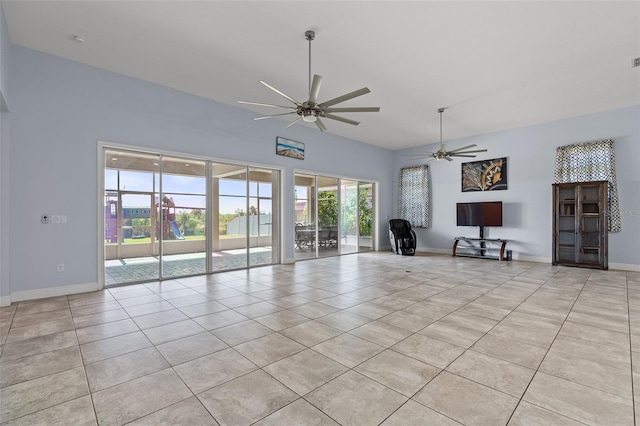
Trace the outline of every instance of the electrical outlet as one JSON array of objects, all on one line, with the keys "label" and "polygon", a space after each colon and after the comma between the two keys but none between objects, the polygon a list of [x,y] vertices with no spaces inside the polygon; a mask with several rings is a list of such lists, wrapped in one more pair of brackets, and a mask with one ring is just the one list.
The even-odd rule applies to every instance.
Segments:
[{"label": "electrical outlet", "polygon": [[65,267],[64,263],[58,263],[57,266],[57,272],[64,272],[65,268]]}]

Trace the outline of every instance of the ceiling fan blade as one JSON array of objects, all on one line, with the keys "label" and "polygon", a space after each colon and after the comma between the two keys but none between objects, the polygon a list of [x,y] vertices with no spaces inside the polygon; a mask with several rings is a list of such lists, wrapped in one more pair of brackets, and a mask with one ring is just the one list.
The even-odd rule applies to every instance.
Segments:
[{"label": "ceiling fan blade", "polygon": [[260,79],[260,83],[287,99],[293,103],[297,106],[301,105],[301,103],[290,97],[274,87],[265,82],[261,80]]},{"label": "ceiling fan blade", "polygon": [[404,154],[400,156],[405,157],[412,157],[416,158],[425,157],[429,157],[434,155],[434,153],[428,152],[427,153],[419,154]]},{"label": "ceiling fan blade", "polygon": [[477,146],[476,144],[472,144],[467,146],[459,148],[458,148],[454,150],[448,151],[451,152],[456,152],[460,151]]},{"label": "ceiling fan blade", "polygon": [[453,157],[461,157],[474,158],[477,156],[475,155],[467,155],[452,153],[448,153],[448,156]]},{"label": "ceiling fan blade", "polygon": [[315,123],[317,127],[318,127],[320,131],[324,131],[323,132],[327,130],[327,129],[323,122],[319,119],[321,118],[316,118],[316,119]]},{"label": "ceiling fan blade", "polygon": [[408,161],[420,159],[431,159],[436,158],[432,155],[421,155],[423,156],[407,157],[406,156],[405,161]]},{"label": "ceiling fan blade", "polygon": [[285,128],[289,128],[301,120],[302,120],[302,116],[299,116],[299,117],[295,119],[286,126],[285,127]]},{"label": "ceiling fan blade", "polygon": [[345,101],[371,92],[367,87],[363,88],[346,94],[327,101],[320,104],[321,107],[325,108]]},{"label": "ceiling fan blade", "polygon": [[319,91],[321,86],[322,80],[322,76],[318,75],[314,75],[313,78],[310,90],[309,98],[309,102],[312,103],[317,104],[317,99]]},{"label": "ceiling fan blade", "polygon": [[329,108],[324,111],[328,113],[339,112],[379,112],[381,108],[377,107],[344,107],[342,108]]},{"label": "ceiling fan blade", "polygon": [[356,125],[356,126],[360,124],[360,122],[359,122],[342,117],[331,114],[324,114],[323,117],[343,122],[349,124]]},{"label": "ceiling fan blade", "polygon": [[455,151],[451,151],[451,152],[459,154],[477,153],[482,152],[487,152],[487,149],[482,149],[480,150],[461,151],[457,150]]},{"label": "ceiling fan blade", "polygon": [[447,156],[445,157],[444,158],[444,159],[450,162],[454,160],[448,156]]},{"label": "ceiling fan blade", "polygon": [[252,119],[255,121],[270,118],[275,117],[293,114],[295,114],[295,112],[285,112],[287,113],[283,113],[271,115],[256,117]]},{"label": "ceiling fan blade", "polygon": [[428,162],[433,160],[436,157],[428,156],[422,156],[424,157],[409,158],[405,158],[404,161],[414,161],[422,159],[424,159]]},{"label": "ceiling fan blade", "polygon": [[271,104],[262,103],[247,101],[236,101],[239,103],[243,104],[259,106],[270,107],[275,107],[291,109],[295,109],[294,107]]}]

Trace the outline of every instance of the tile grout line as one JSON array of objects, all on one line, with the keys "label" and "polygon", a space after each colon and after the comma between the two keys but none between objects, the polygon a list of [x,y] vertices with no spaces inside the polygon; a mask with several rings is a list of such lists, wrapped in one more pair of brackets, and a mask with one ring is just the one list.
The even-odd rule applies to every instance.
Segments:
[{"label": "tile grout line", "polygon": [[[75,335],[77,346],[78,351],[80,354],[80,361],[82,365],[85,381],[88,393],[91,403],[93,414],[93,420],[95,420],[96,424],[99,424],[93,394],[90,387],[87,373],[86,369],[86,365],[82,356],[82,352],[79,339],[77,333],[77,329],[73,320],[73,314],[71,310],[71,306],[69,304],[69,311],[71,315],[72,319],[72,323],[74,327],[73,330]],[[67,297],[67,303],[69,303],[68,296]]]},{"label": "tile grout line", "polygon": [[629,339],[629,346],[631,374],[631,382],[632,400],[631,398],[633,414],[634,422],[634,426],[637,424],[636,415],[635,392],[634,384],[633,361],[633,349],[632,340],[631,317],[630,301],[629,292],[629,283],[628,276],[625,272],[625,284],[627,300],[627,307]]},{"label": "tile grout line", "polygon": [[11,321],[10,319],[7,331],[7,335],[3,338],[2,342],[2,346],[0,349],[0,359],[4,352],[11,327],[15,318],[17,311],[17,305],[11,316]]}]

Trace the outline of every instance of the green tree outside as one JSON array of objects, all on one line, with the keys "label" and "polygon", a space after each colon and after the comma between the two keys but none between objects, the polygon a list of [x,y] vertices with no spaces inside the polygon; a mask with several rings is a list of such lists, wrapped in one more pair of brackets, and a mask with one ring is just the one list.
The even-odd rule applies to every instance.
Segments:
[{"label": "green tree outside", "polygon": [[318,218],[319,226],[334,226],[338,224],[338,214],[339,210],[338,206],[337,193],[334,191],[320,191],[318,194]]},{"label": "green tree outside", "polygon": [[[359,191],[359,195],[357,198],[355,190],[347,193],[344,202],[343,228],[345,233],[355,234],[357,221],[360,236],[370,236],[372,231],[373,213],[373,209],[370,188],[366,187],[361,187]],[[339,211],[336,191],[320,191],[318,194],[318,214],[319,226],[333,226],[337,225]],[[356,219],[356,212],[359,212],[359,218]]]}]

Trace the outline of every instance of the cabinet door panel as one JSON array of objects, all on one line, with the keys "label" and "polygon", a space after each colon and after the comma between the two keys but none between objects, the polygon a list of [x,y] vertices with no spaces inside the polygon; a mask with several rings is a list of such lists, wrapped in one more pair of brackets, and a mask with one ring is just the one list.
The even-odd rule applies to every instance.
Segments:
[{"label": "cabinet door panel", "polygon": [[600,237],[598,232],[582,232],[581,235],[581,243],[584,248],[588,248],[597,247],[599,246],[599,237]]},{"label": "cabinet door panel", "polygon": [[582,262],[587,263],[599,264],[600,252],[600,250],[596,248],[591,248],[587,249],[584,249],[582,253],[581,260]]},{"label": "cabinet door panel", "polygon": [[582,204],[582,213],[585,214],[598,214],[599,212],[599,206],[597,203],[591,202],[585,202],[583,203]]},{"label": "cabinet door panel", "polygon": [[556,259],[560,262],[575,262],[576,258],[575,253],[575,249],[574,247],[566,246],[560,246],[557,253],[558,255],[558,259]]},{"label": "cabinet door panel", "polygon": [[575,245],[576,235],[573,231],[569,232],[559,232],[558,235],[558,244],[563,246],[570,245]]},{"label": "cabinet door panel", "polygon": [[582,228],[583,232],[599,232],[600,230],[599,222],[599,217],[584,217],[583,220],[583,226]]},{"label": "cabinet door panel", "polygon": [[558,192],[558,201],[565,201],[570,200],[574,201],[575,199],[575,189],[572,187],[563,187],[565,188],[560,188]]},{"label": "cabinet door panel", "polygon": [[597,207],[600,197],[600,186],[586,185],[581,185],[580,188],[583,202],[589,202],[594,203]]},{"label": "cabinet door panel", "polygon": [[575,218],[573,217],[560,217],[558,221],[558,231],[561,232],[575,232]]}]

